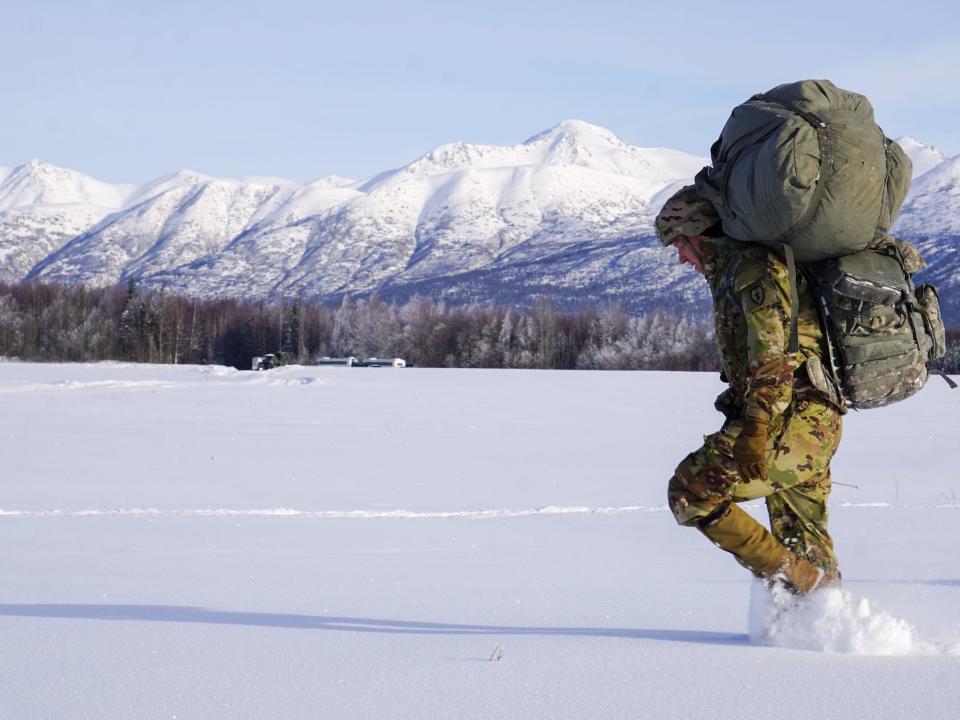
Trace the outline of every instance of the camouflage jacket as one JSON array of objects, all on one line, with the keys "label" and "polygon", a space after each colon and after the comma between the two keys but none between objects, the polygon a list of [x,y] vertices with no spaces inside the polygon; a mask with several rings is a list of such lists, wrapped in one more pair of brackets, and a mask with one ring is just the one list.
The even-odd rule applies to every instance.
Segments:
[{"label": "camouflage jacket", "polygon": [[798,321],[799,353],[788,354],[791,314],[791,291],[787,266],[779,252],[754,243],[745,243],[722,237],[714,240],[704,268],[713,295],[716,335],[723,373],[730,385],[737,413],[742,417],[772,423],[785,413],[793,398],[825,397],[825,393],[812,387],[806,372],[797,372],[811,357],[824,358],[824,342],[815,302],[802,275],[798,273],[799,317]]}]

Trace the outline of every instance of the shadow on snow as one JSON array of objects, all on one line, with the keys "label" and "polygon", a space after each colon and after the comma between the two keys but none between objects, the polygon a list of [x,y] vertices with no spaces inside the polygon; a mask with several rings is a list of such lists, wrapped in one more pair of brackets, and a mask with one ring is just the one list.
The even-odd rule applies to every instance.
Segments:
[{"label": "shadow on snow", "polygon": [[750,645],[747,634],[704,631],[642,629],[556,627],[525,627],[486,625],[475,625],[276,613],[228,611],[184,606],[91,604],[0,604],[0,616],[126,621],[190,623],[222,625],[395,634],[442,635],[505,635],[610,637],[718,645]]}]

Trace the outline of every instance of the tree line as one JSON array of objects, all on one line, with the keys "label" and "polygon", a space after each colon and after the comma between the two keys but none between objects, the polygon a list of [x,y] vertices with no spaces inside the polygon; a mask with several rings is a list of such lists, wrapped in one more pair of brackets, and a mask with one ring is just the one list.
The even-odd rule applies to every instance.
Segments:
[{"label": "tree line", "polygon": [[191,298],[167,291],[141,291],[133,280],[125,284],[100,288],[34,282],[0,286],[0,355],[30,361],[90,361],[113,360],[156,363],[214,363],[249,369],[252,356],[283,352],[295,362],[309,363],[319,356],[400,357],[417,366],[504,368],[717,370],[718,366],[712,326],[707,320],[658,312],[638,317],[614,307],[577,313],[560,313],[544,300],[528,310],[488,305],[451,306],[419,297],[400,305],[373,299],[346,299],[334,308],[301,300],[264,301]]},{"label": "tree line", "polygon": [[[615,307],[571,313],[559,312],[545,300],[526,310],[492,305],[453,306],[416,297],[399,306],[376,299],[345,299],[336,308],[299,300],[264,301],[192,298],[166,291],[141,291],[133,280],[125,284],[99,288],[38,283],[0,284],[0,356],[32,361],[90,361],[113,360],[154,363],[220,364],[249,369],[252,357],[280,352],[295,362],[308,364],[319,357],[401,357],[415,365],[437,367],[585,369],[718,370],[719,364],[710,320],[662,312],[633,316]],[[960,329],[947,329],[947,355],[936,367],[948,373],[960,373]]]}]

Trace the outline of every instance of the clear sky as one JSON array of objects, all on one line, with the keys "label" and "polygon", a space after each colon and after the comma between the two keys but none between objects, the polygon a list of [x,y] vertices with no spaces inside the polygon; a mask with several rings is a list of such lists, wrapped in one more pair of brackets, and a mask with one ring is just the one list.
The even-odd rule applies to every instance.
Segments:
[{"label": "clear sky", "polygon": [[479,2],[275,1],[2,0],[0,165],[14,165],[35,157],[113,182],[140,182],[185,167],[216,176],[271,175],[303,180],[333,174],[358,179],[402,164],[445,141],[515,144],[564,119],[579,118],[608,128],[633,145],[670,147],[705,155],[734,104],[782,82],[820,76],[867,95],[876,107],[878,120],[889,136],[909,135],[953,155],[960,152],[960,32],[960,4],[954,0],[798,2],[715,0],[644,2],[483,0]]}]

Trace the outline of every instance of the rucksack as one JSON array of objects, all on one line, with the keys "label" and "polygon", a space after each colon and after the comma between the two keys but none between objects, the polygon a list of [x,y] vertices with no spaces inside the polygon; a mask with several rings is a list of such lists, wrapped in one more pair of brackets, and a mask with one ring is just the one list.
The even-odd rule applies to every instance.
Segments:
[{"label": "rucksack", "polygon": [[792,324],[788,351],[798,351],[797,319],[799,308],[796,277],[798,260],[816,299],[828,348],[825,369],[842,390],[849,407],[860,409],[883,406],[915,394],[927,382],[927,363],[945,353],[945,337],[937,292],[931,284],[915,287],[911,276],[924,265],[919,252],[910,244],[887,235],[910,186],[911,163],[898,145],[886,137],[874,121],[872,107],[865,97],[840,89],[824,79],[781,85],[736,107],[711,151],[712,165],[703,169],[694,180],[699,192],[714,205],[728,237],[784,249],[792,290]]},{"label": "rucksack", "polygon": [[817,302],[828,353],[823,360],[827,370],[839,384],[849,407],[860,409],[879,407],[910,397],[923,387],[928,377],[927,363],[945,355],[945,332],[940,310],[938,293],[932,284],[914,286],[912,275],[924,266],[921,256],[914,246],[903,240],[887,237],[873,248],[837,258],[800,265]]},{"label": "rucksack", "polygon": [[798,261],[809,262],[851,254],[872,246],[885,237],[909,189],[912,169],[910,160],[896,143],[887,138],[874,121],[872,106],[864,96],[839,89],[827,80],[809,80],[779,86],[736,107],[711,150],[711,164],[696,175],[695,183],[700,194],[712,203],[722,220],[725,233],[740,240],[790,248]]}]

